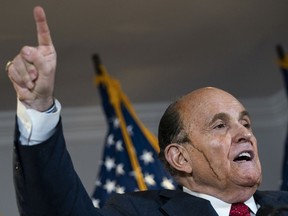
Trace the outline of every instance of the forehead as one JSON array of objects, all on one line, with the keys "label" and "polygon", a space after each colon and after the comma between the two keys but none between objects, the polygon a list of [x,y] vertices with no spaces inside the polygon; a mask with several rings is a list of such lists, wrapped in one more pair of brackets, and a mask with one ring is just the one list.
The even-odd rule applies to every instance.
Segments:
[{"label": "forehead", "polygon": [[234,97],[230,94],[222,90],[213,88],[206,88],[191,93],[183,97],[180,102],[180,113],[185,125],[185,120],[187,120],[191,123],[196,122],[206,122],[210,120],[220,113],[224,114],[223,113],[232,118],[239,118],[244,114],[242,113],[247,113],[243,105]]}]

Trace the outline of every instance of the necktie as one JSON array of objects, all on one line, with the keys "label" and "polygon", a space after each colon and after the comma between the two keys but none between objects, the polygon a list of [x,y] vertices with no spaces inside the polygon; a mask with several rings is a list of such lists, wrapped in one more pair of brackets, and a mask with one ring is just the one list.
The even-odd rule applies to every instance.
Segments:
[{"label": "necktie", "polygon": [[250,211],[248,207],[249,206],[247,206],[243,203],[236,203],[232,204],[230,211],[229,216],[250,216]]}]

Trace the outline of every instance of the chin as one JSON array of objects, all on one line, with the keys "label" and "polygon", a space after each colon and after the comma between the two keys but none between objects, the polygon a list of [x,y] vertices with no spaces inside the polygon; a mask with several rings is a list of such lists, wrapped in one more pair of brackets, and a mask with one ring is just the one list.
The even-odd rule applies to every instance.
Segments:
[{"label": "chin", "polygon": [[257,187],[261,184],[262,178],[262,172],[261,168],[256,168],[258,169],[247,169],[243,171],[243,170],[240,172],[237,179],[234,180],[239,181],[237,182],[244,185],[242,186],[252,187],[256,186]]},{"label": "chin", "polygon": [[255,188],[257,189],[260,185],[262,181],[262,176],[257,176],[253,175],[255,176],[245,176],[244,178],[238,179],[238,185],[243,186],[241,187]]},{"label": "chin", "polygon": [[256,188],[261,184],[262,178],[262,174],[261,169],[249,169],[244,170],[240,170],[242,171],[237,173],[237,175],[234,171],[234,175],[231,179],[234,183],[235,184],[239,186],[246,187],[256,187]]}]

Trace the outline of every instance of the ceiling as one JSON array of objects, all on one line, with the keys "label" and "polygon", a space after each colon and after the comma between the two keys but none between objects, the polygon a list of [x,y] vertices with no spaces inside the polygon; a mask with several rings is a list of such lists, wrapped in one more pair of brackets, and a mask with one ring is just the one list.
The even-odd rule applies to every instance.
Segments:
[{"label": "ceiling", "polygon": [[11,0],[7,1],[0,0],[1,4],[0,12],[0,67],[2,71],[0,78],[0,94],[1,104],[0,111],[15,109],[15,94],[4,70],[6,62],[14,57],[23,45],[37,45],[35,30],[32,11],[35,5],[42,5],[46,11],[52,35],[58,54],[58,59],[56,89],[55,95],[66,107],[87,106],[99,104],[98,92],[93,84],[94,67],[91,58],[92,54],[98,53],[110,74],[119,80],[124,90],[132,102],[136,103],[141,102],[169,101],[196,88],[203,86],[215,86],[226,89],[238,97],[243,98],[264,97],[272,95],[283,89],[283,81],[277,66],[275,47],[278,42],[288,49],[288,0],[239,1],[223,0],[181,0],[177,1],[171,0],[122,1],[118,0],[88,0],[76,1],[60,0],[38,1],[34,0],[24,1]]}]

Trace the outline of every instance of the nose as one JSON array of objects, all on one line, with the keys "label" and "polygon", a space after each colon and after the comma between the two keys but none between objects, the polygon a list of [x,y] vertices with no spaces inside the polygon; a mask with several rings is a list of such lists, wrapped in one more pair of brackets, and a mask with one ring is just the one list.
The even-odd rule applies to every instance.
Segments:
[{"label": "nose", "polygon": [[234,138],[233,136],[234,142],[238,143],[249,142],[251,139],[253,135],[251,129],[247,128],[241,124],[239,124],[234,130]]}]

